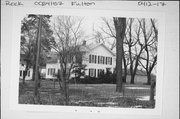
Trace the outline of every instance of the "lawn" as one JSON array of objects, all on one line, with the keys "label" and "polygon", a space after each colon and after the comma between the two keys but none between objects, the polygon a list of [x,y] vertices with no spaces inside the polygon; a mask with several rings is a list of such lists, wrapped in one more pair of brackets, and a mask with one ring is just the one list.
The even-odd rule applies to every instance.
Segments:
[{"label": "lawn", "polygon": [[[70,100],[70,105],[73,106],[85,106],[106,107],[128,107],[133,108],[137,107],[144,108],[154,108],[154,106],[155,102],[150,102],[147,100],[143,100],[143,97],[145,97],[149,96],[149,92],[150,90],[148,85],[136,84],[132,85],[128,84],[124,84],[124,89],[123,93],[119,93],[115,92],[116,85],[114,84],[70,84],[69,86]],[[59,86],[57,81],[55,84],[55,88],[53,81],[47,80],[43,80],[41,83],[40,94],[41,104],[46,105],[65,105],[62,97],[63,97],[61,90],[59,90]],[[32,104],[34,103],[33,92],[34,88],[33,87],[33,81],[26,81],[26,85],[24,89],[19,91],[19,103],[22,104]],[[20,86],[21,88],[21,83]]]}]

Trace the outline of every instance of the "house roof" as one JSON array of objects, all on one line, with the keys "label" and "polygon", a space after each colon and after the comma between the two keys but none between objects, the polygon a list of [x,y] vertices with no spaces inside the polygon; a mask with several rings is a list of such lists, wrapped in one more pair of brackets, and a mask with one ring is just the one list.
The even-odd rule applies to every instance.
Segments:
[{"label": "house roof", "polygon": [[[96,48],[100,46],[102,46],[114,56],[115,56],[115,53],[114,53],[107,47],[102,43],[94,44],[92,43],[88,45],[80,45],[80,50],[82,51],[89,52]],[[58,56],[57,52],[50,52],[48,55],[47,63],[57,63],[58,57]]]},{"label": "house roof", "polygon": [[48,56],[47,57],[47,62],[45,63],[57,63],[58,58],[58,54],[55,52],[49,52]]},{"label": "house roof", "polygon": [[115,56],[115,53],[107,47],[102,43],[100,43],[94,44],[92,43],[88,45],[82,45],[81,47],[83,50],[90,51],[100,46],[102,46],[107,50],[114,56]]}]

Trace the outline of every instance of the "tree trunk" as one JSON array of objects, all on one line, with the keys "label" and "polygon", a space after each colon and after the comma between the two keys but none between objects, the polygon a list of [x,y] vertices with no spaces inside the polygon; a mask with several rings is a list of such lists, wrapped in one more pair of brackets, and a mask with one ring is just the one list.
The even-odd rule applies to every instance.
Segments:
[{"label": "tree trunk", "polygon": [[114,23],[116,31],[116,55],[117,53],[116,62],[116,90],[117,92],[121,92],[123,91],[122,80],[123,76],[122,78],[122,66],[123,50],[123,41],[125,33],[126,25],[126,18],[114,18]]},{"label": "tree trunk", "polygon": [[[134,82],[134,76],[133,76],[134,75],[134,71],[133,71],[133,62],[131,61],[131,63],[130,63],[130,75],[131,75],[131,80],[130,80],[130,83],[132,84]],[[130,54],[131,55],[131,54]],[[130,57],[131,57],[131,56]]]},{"label": "tree trunk", "polygon": [[60,68],[61,66],[60,75],[62,83],[62,90],[64,98],[63,101],[64,99],[65,105],[69,105],[69,91],[68,80],[66,72],[66,67],[63,67],[62,63],[61,61]]},{"label": "tree trunk", "polygon": [[124,74],[123,79],[124,77],[124,83],[126,83],[127,72],[127,68],[124,68]]},{"label": "tree trunk", "polygon": [[64,79],[62,81],[62,86],[64,98],[65,105],[69,105],[69,90],[68,83],[65,78],[64,76]]},{"label": "tree trunk", "polygon": [[147,73],[147,85],[150,85],[151,83],[151,74],[149,73]]},{"label": "tree trunk", "polygon": [[123,82],[126,83],[127,71],[127,66],[125,57],[124,48],[123,49],[123,59],[124,69],[124,73],[123,80],[124,78]]},{"label": "tree trunk", "polygon": [[136,59],[134,69],[130,69],[132,70],[131,75],[131,84],[134,84],[134,81],[136,73],[139,63],[138,64],[140,56],[143,50],[143,49],[142,47]]},{"label": "tree trunk", "polygon": [[131,76],[131,79],[130,84],[134,84],[135,74],[134,72]]},{"label": "tree trunk", "polygon": [[67,79],[66,78],[65,85],[65,104],[68,105],[69,105],[69,87]]},{"label": "tree trunk", "polygon": [[154,101],[155,91],[155,89],[156,83],[154,79],[152,82],[151,80],[150,93],[150,101]]},{"label": "tree trunk", "polygon": [[35,98],[34,96],[35,100],[35,104],[39,104],[40,102],[39,86],[40,81],[39,76],[39,60],[40,54],[41,40],[41,33],[42,19],[42,15],[40,15],[38,26],[38,35],[37,39],[38,37],[37,42],[37,53],[36,57],[35,70],[35,85],[34,94]]}]

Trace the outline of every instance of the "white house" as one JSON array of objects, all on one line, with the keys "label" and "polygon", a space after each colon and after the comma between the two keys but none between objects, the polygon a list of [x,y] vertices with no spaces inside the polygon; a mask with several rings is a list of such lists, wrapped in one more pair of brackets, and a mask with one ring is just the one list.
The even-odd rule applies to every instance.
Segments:
[{"label": "white house", "polygon": [[[24,72],[26,68],[26,66],[25,57],[23,53],[21,52],[20,56],[21,58],[20,57],[19,71],[19,78],[22,79],[24,78],[22,77],[26,74],[24,74],[26,72]],[[27,75],[26,75],[25,80],[32,80],[33,74],[33,70],[32,66],[30,67],[29,68],[27,72]],[[45,77],[46,69],[44,66],[40,66],[40,72],[43,79]]]},{"label": "white house", "polygon": [[86,69],[86,75],[88,75],[92,77],[98,77],[98,75],[99,75],[101,71],[107,72],[107,70],[111,71],[112,72],[114,71],[116,63],[116,59],[115,54],[102,43],[101,44],[100,44],[93,45],[95,44],[88,45],[84,45],[84,47],[88,48],[86,49],[87,51],[85,55],[85,57],[83,61],[84,62],[82,63],[87,65],[86,67],[87,71]]},{"label": "white house", "polygon": [[[116,58],[115,54],[102,43],[97,44],[93,44],[87,45],[86,46],[85,41],[82,46],[79,48],[83,51],[85,51],[85,53],[82,60],[82,64],[84,64],[86,65],[86,69],[85,74],[91,77],[98,77],[101,71],[107,72],[107,70],[111,71],[112,72],[114,71],[116,63]],[[54,54],[56,53],[52,53],[51,57],[52,57],[51,61],[48,61],[46,65],[46,78],[49,79],[53,79],[55,78],[54,75],[55,74],[59,71],[57,70],[60,69],[60,65],[57,59],[57,55]],[[71,77],[73,77],[72,74]]]},{"label": "white house", "polygon": [[[23,79],[24,72],[26,67],[26,63],[22,61],[20,61],[20,67],[19,72],[20,70],[19,78],[22,79]],[[25,80],[31,80],[32,78],[33,73],[33,69],[31,68],[30,67],[28,71],[27,72],[27,76],[26,74]]]}]

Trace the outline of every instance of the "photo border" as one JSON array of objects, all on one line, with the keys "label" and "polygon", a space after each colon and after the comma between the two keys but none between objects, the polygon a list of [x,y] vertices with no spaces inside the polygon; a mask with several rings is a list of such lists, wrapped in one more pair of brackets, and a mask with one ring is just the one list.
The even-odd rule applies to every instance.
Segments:
[{"label": "photo border", "polygon": [[[70,112],[91,113],[99,113],[120,114],[127,115],[131,114],[136,115],[161,115],[162,111],[162,97],[163,93],[162,89],[163,85],[164,60],[164,40],[163,40],[165,36],[165,14],[162,12],[149,12],[133,11],[111,10],[103,10],[81,9],[74,9],[68,8],[70,9],[60,8],[13,8],[13,23],[12,42],[13,43],[9,45],[12,47],[11,74],[10,89],[10,109],[15,110],[20,110],[38,112],[36,111],[47,112]],[[27,14],[34,14],[55,15],[60,15],[81,16],[89,16],[116,17],[114,16],[121,17],[142,18],[154,18],[158,19],[159,26],[158,27],[158,44],[157,71],[157,75],[156,80],[157,78],[156,89],[156,97],[155,108],[153,109],[148,109],[126,108],[116,108],[110,107],[112,108],[102,107],[96,107],[74,106],[62,106],[52,105],[54,106],[46,105],[40,105],[22,104],[18,104],[19,82],[19,77],[20,45],[21,22],[21,21],[26,15]]]}]

